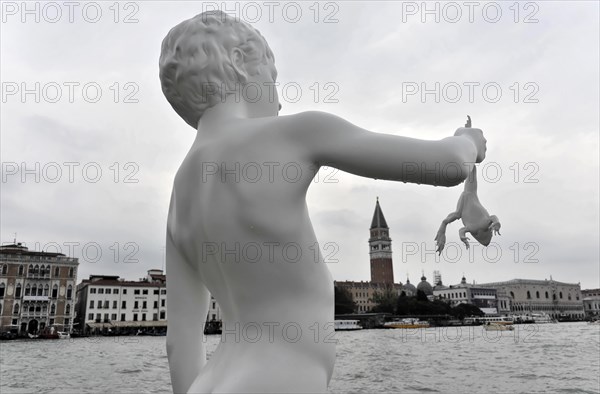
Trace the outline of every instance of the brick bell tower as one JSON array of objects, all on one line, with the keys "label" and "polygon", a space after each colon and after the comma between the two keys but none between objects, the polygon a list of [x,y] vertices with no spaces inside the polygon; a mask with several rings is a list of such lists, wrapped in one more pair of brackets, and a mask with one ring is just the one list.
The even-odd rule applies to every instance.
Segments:
[{"label": "brick bell tower", "polygon": [[376,283],[393,284],[394,282],[392,258],[391,239],[389,236],[389,228],[386,222],[377,197],[376,205],[370,229],[369,247],[370,253],[371,282]]}]

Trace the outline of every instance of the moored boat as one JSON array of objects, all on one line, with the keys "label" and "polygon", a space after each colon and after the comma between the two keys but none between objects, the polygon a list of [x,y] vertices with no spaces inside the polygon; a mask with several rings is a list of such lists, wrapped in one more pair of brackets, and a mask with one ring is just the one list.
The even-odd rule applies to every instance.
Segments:
[{"label": "moored boat", "polygon": [[509,322],[489,322],[484,325],[484,329],[487,331],[510,331],[514,330],[513,324]]},{"label": "moored boat", "polygon": [[431,326],[428,322],[415,319],[404,319],[399,321],[393,321],[384,323],[384,327],[387,328],[412,329],[419,328],[427,328]]},{"label": "moored boat", "polygon": [[348,331],[361,330],[362,328],[359,324],[359,320],[335,320],[334,323],[334,327],[335,331]]}]

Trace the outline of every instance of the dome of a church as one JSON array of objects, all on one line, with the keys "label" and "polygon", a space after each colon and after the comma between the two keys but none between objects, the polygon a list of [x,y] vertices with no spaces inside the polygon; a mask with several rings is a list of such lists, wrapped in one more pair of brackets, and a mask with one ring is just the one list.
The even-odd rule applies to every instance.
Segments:
[{"label": "dome of a church", "polygon": [[421,280],[421,281],[417,286],[417,291],[420,290],[426,295],[433,295],[433,289],[430,283],[426,281],[426,277],[422,275]]},{"label": "dome of a church", "polygon": [[407,277],[407,282],[402,287],[402,291],[404,291],[406,295],[411,296],[412,294],[412,296],[416,295],[417,290],[415,286],[411,284],[408,278]]}]

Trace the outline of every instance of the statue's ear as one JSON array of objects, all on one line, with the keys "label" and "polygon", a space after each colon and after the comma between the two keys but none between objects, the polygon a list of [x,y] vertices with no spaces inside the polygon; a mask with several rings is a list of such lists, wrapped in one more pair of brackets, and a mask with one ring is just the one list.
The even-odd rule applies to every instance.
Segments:
[{"label": "statue's ear", "polygon": [[238,77],[240,83],[246,83],[248,75],[246,70],[244,56],[243,52],[237,47],[231,50],[230,55],[230,59],[233,67]]}]

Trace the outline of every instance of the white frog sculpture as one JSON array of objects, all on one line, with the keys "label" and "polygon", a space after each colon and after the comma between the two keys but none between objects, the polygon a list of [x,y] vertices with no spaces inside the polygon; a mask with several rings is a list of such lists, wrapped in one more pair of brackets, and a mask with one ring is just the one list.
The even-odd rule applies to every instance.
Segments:
[{"label": "white frog sculpture", "polygon": [[[438,253],[441,254],[446,242],[445,230],[448,224],[458,219],[462,219],[464,226],[459,231],[460,240],[465,243],[466,248],[469,249],[469,238],[465,237],[468,231],[478,241],[484,246],[488,246],[494,233],[500,235],[500,229],[501,225],[496,215],[490,215],[480,202],[477,195],[477,189],[476,168],[474,165],[465,183],[464,190],[459,199],[456,211],[451,213],[443,220],[435,238]],[[471,127],[471,120],[469,116],[465,127]]]},{"label": "white frog sculpture", "polygon": [[469,238],[465,237],[468,231],[478,241],[484,246],[488,246],[494,233],[500,236],[499,232],[501,225],[496,215],[489,215],[488,211],[483,207],[478,198],[477,193],[476,166],[474,166],[468,178],[465,182],[464,190],[459,199],[456,211],[451,213],[443,220],[435,238],[438,253],[441,253],[445,245],[446,239],[445,232],[448,224],[458,219],[462,219],[464,226],[459,231],[460,240],[465,243],[466,248],[469,249]]}]

